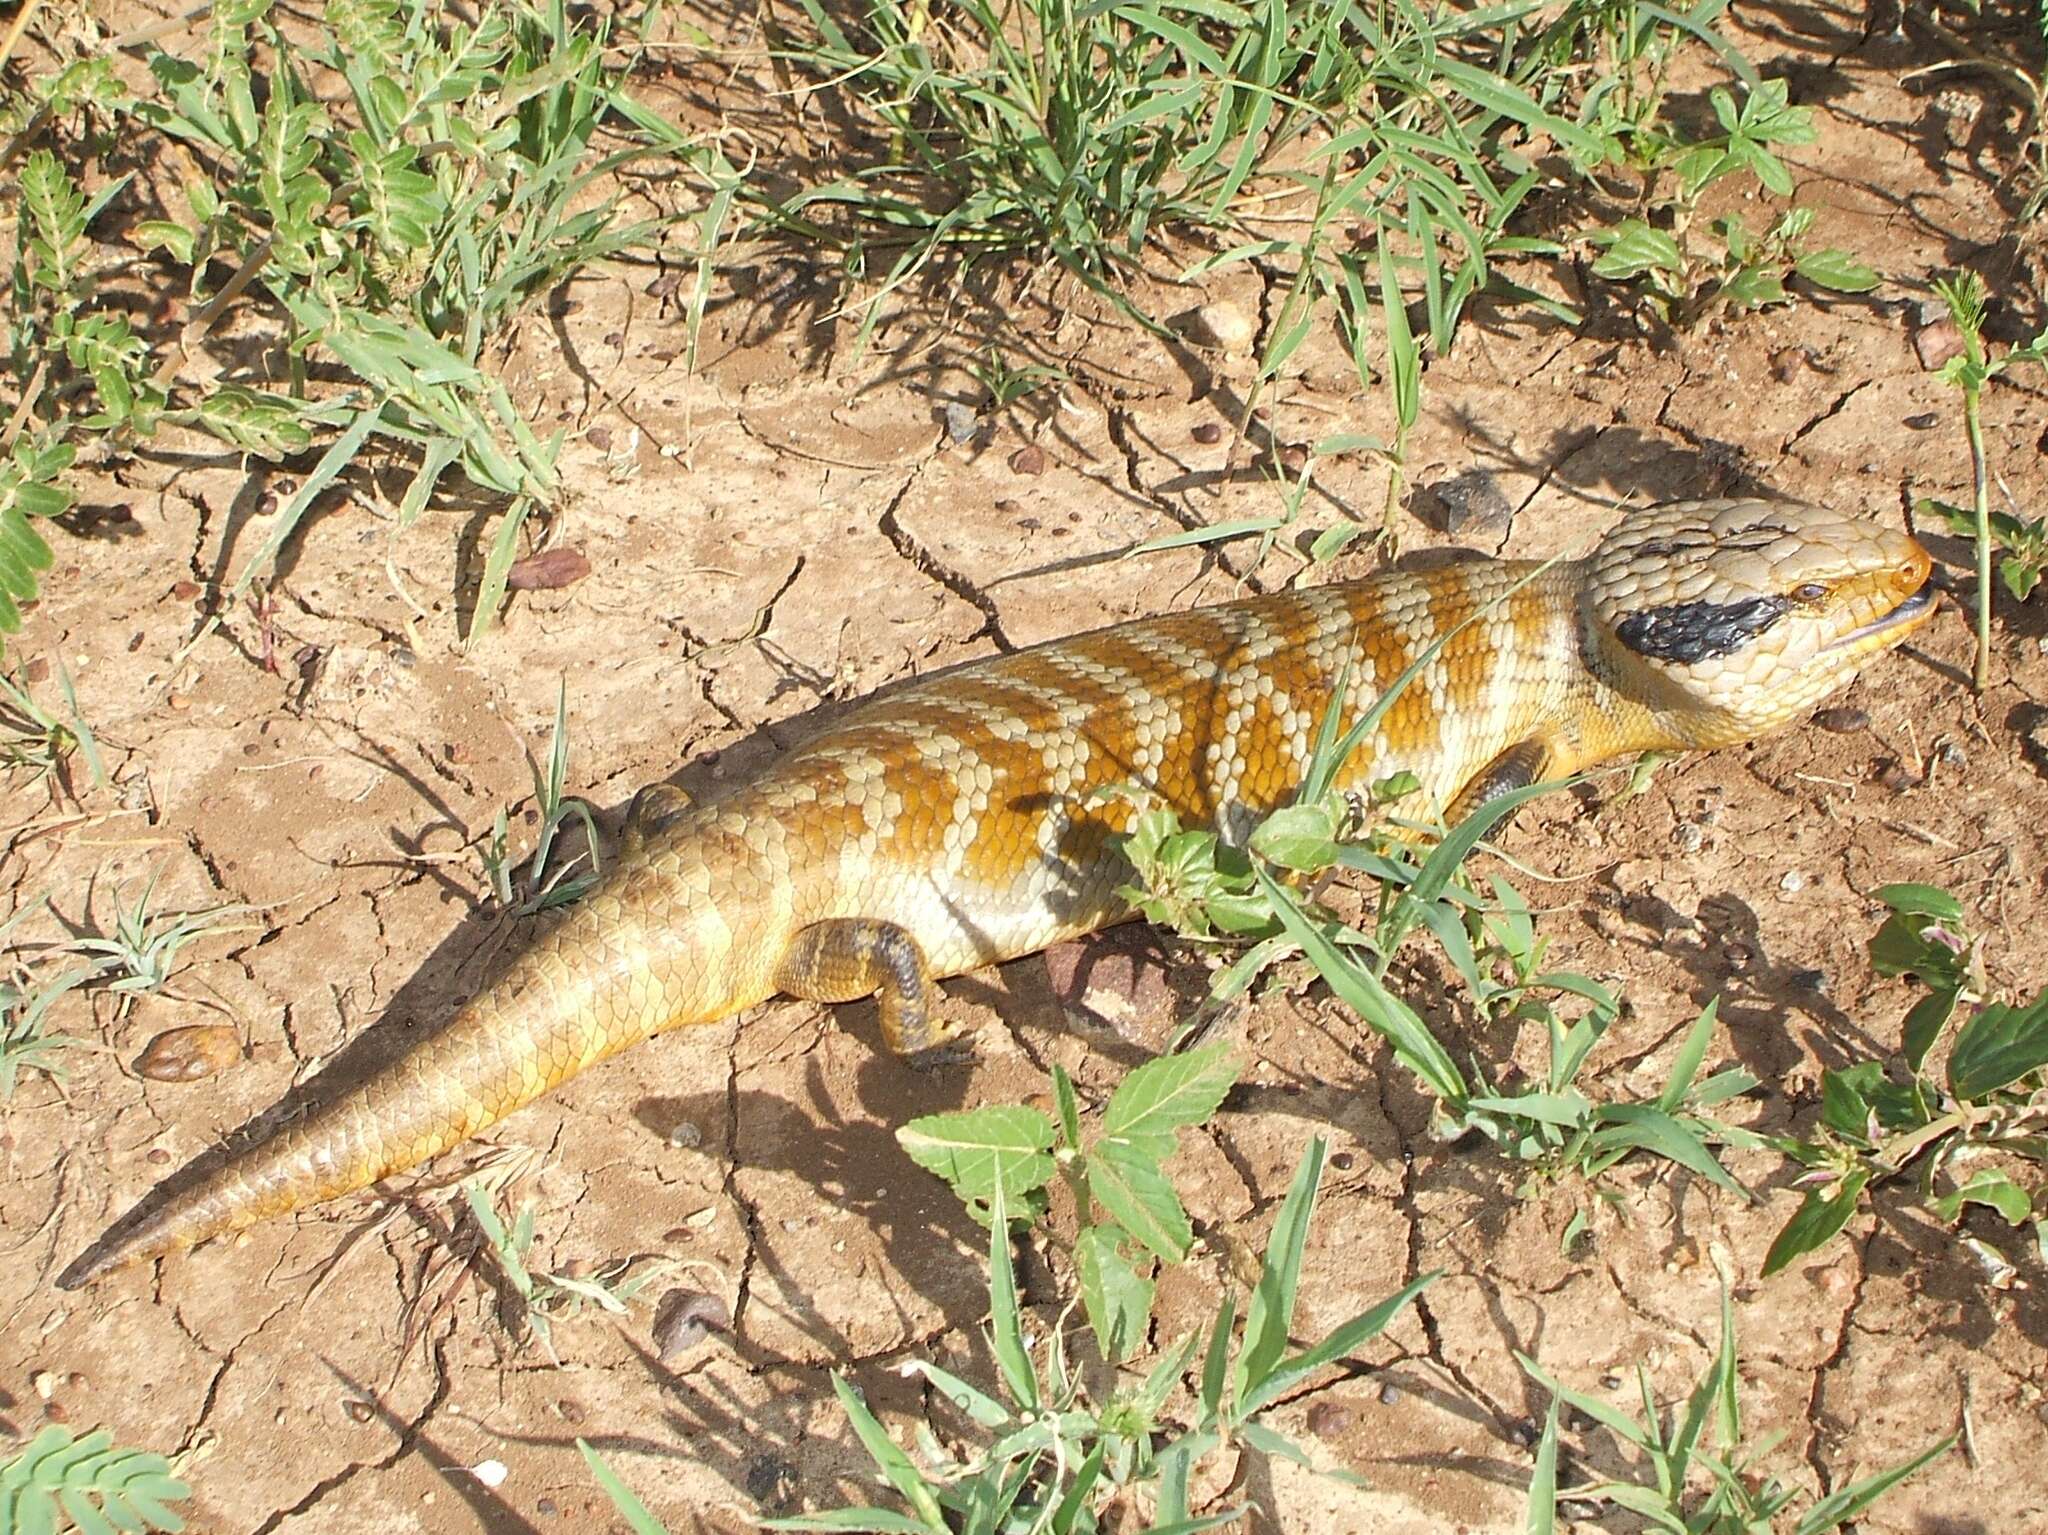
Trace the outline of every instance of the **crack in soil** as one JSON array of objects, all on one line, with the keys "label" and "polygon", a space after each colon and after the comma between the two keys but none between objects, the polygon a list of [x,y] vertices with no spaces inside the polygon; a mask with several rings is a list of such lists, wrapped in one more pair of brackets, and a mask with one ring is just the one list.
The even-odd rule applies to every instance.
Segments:
[{"label": "crack in soil", "polygon": [[[1473,1402],[1482,1407],[1494,1421],[1495,1431],[1504,1442],[1519,1443],[1511,1432],[1519,1420],[1481,1387],[1447,1355],[1438,1322],[1425,1291],[1417,1295],[1414,1304],[1428,1343],[1427,1357]],[[1412,1284],[1421,1275],[1424,1238],[1424,1219],[1416,1203],[1416,1159],[1405,1146],[1402,1155],[1402,1181],[1396,1204],[1409,1226],[1403,1285]],[[1381,1071],[1374,1075],[1381,1114],[1391,1123],[1396,1123],[1385,1098],[1390,1072]],[[1483,1283],[1479,1275],[1473,1274],[1474,1282]]]},{"label": "crack in soil", "polygon": [[438,1340],[432,1350],[435,1366],[435,1385],[429,1399],[417,1415],[405,1423],[398,1445],[387,1455],[373,1461],[356,1462],[320,1480],[294,1504],[270,1513],[249,1535],[272,1535],[284,1522],[310,1510],[331,1494],[365,1471],[379,1472],[387,1470],[413,1451],[420,1437],[433,1417],[449,1399],[453,1388],[443,1340]]},{"label": "crack in soil", "polygon": [[729,1054],[726,1090],[728,1123],[725,1171],[721,1191],[742,1214],[745,1244],[740,1261],[731,1313],[730,1334],[735,1338],[741,1337],[745,1312],[750,1296],[752,1273],[758,1258],[760,1214],[754,1205],[745,1197],[738,1184],[739,1159],[740,1101],[739,1070],[736,1058]]},{"label": "crack in soil", "polygon": [[1827,409],[1806,422],[1780,444],[1779,457],[1784,458],[1808,435],[1822,425],[1840,415],[1850,401],[1874,381],[1870,379],[1864,379],[1857,382],[1835,398]]},{"label": "crack in soil", "polygon": [[998,605],[969,578],[943,563],[902,524],[897,513],[920,476],[914,470],[905,480],[877,521],[878,530],[887,538],[898,554],[924,575],[977,610],[984,620],[980,628],[966,638],[967,644],[987,636],[1000,652],[1010,653],[1018,649],[1004,631]]},{"label": "crack in soil", "polygon": [[1833,1479],[1822,1452],[1823,1431],[1822,1402],[1829,1374],[1848,1354],[1852,1331],[1851,1321],[1861,1303],[1869,1272],[1869,1249],[1879,1233],[1881,1223],[1873,1223],[1871,1229],[1856,1246],[1856,1273],[1851,1292],[1839,1313],[1836,1337],[1828,1355],[1813,1371],[1805,1409],[1806,1442],[1802,1456],[1814,1474],[1823,1497],[1833,1492]]}]

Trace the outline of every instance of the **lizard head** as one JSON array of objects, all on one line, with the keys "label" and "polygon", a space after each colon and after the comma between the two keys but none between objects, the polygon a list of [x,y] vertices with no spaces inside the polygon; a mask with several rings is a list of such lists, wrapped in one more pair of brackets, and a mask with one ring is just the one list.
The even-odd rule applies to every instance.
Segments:
[{"label": "lizard head", "polygon": [[1930,557],[1907,533],[1805,504],[1717,499],[1652,508],[1630,516],[1605,538],[1588,561],[1583,603],[1595,671],[1622,695],[1650,711],[1671,746],[1716,746],[1752,739],[1796,718],[1923,624],[1934,610]]}]

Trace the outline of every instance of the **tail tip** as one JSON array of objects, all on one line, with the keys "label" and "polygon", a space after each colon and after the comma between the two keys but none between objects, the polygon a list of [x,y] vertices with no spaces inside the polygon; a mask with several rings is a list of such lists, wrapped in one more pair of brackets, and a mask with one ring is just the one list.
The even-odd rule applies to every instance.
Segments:
[{"label": "tail tip", "polygon": [[102,1244],[96,1243],[81,1253],[58,1274],[54,1282],[58,1290],[75,1291],[85,1287],[105,1273],[111,1266]]}]

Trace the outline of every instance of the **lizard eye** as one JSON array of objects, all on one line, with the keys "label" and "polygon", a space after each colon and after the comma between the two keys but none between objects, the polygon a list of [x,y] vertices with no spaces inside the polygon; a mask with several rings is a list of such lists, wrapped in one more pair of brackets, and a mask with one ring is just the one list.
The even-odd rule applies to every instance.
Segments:
[{"label": "lizard eye", "polygon": [[1790,594],[1792,599],[1803,604],[1813,604],[1822,601],[1828,594],[1829,589],[1824,583],[1808,582],[1795,587]]}]

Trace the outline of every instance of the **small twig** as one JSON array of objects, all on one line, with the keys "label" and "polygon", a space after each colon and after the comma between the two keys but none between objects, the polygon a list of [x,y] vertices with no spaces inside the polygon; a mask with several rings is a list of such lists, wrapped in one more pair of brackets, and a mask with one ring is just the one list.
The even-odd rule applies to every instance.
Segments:
[{"label": "small twig", "polygon": [[248,256],[220,291],[183,327],[178,341],[152,377],[152,387],[164,389],[187,357],[192,346],[209,332],[221,314],[247,287],[268,261],[272,250],[272,239],[267,235]]},{"label": "small twig", "polygon": [[21,398],[0,434],[0,453],[10,449],[26,423],[41,392],[48,367],[48,358],[46,354],[40,360]]}]

